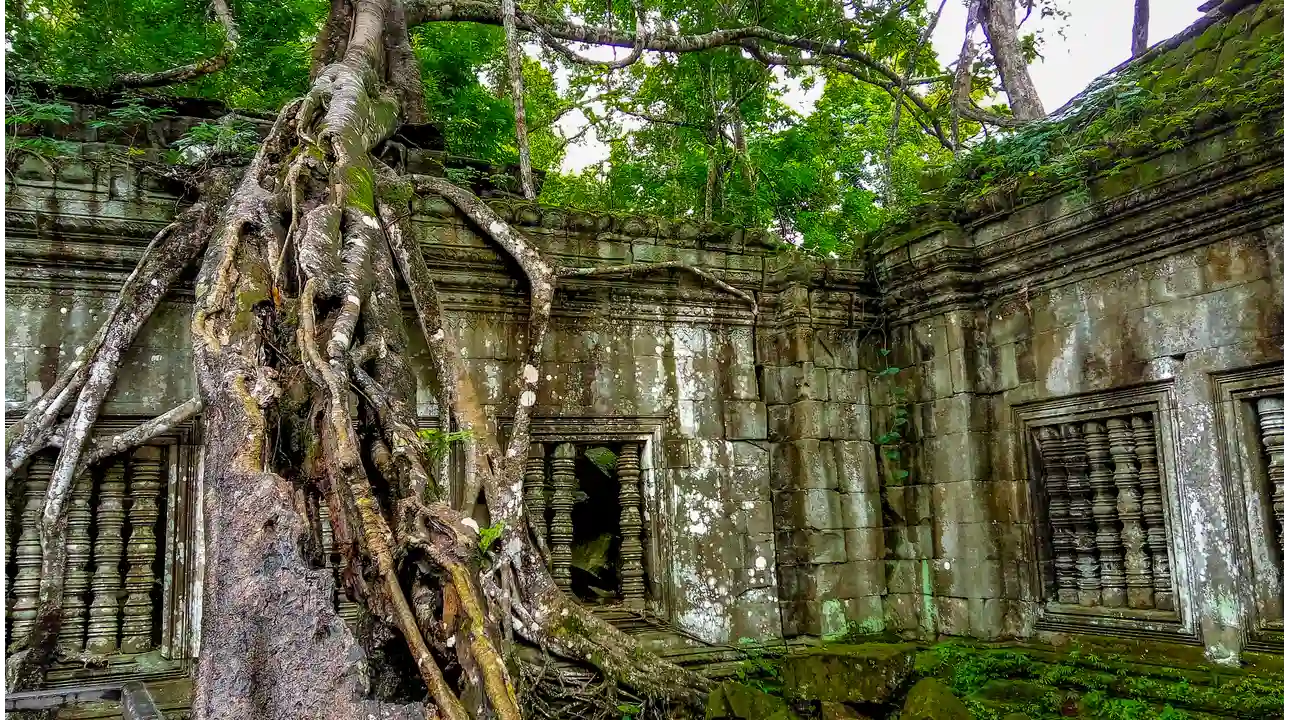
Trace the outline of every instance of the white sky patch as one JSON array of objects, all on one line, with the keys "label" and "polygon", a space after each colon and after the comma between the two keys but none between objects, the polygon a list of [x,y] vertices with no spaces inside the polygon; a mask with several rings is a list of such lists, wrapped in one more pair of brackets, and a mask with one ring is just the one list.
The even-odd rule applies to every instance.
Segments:
[{"label": "white sky patch", "polygon": [[[1071,13],[1064,38],[1055,33],[1059,23],[1054,19],[1029,18],[1022,33],[1042,30],[1047,37],[1040,52],[1045,56],[1030,67],[1032,78],[1047,111],[1053,112],[1099,77],[1129,57],[1134,3],[1123,0],[1066,0],[1061,4]],[[1149,42],[1153,44],[1172,37],[1199,19],[1198,0],[1156,0],[1150,7]],[[962,44],[967,8],[962,2],[948,2],[932,37],[932,44],[943,64],[955,63]],[[560,171],[575,174],[608,158],[609,147],[593,130],[568,147]],[[774,68],[778,87],[788,87],[781,101],[804,116],[810,115],[823,90],[822,81],[805,91],[798,82],[784,78],[783,68]],[[567,138],[575,134],[587,123],[581,113],[569,113],[558,125]],[[595,56],[589,48],[580,53],[600,59],[619,57],[612,50],[626,55],[627,49],[599,48]]]}]

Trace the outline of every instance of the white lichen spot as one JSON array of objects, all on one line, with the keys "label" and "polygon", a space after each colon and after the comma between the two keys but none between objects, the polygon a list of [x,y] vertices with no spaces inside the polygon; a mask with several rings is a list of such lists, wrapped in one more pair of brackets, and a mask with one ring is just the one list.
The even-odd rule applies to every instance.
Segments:
[{"label": "white lichen spot", "polygon": [[533,405],[536,400],[536,396],[534,392],[530,390],[526,390],[521,395],[519,399],[520,406],[529,407]]},{"label": "white lichen spot", "polygon": [[361,220],[362,224],[370,228],[375,229],[379,229],[379,224],[375,218],[371,216],[364,214]]},{"label": "white lichen spot", "polygon": [[64,307],[65,308],[60,308],[59,312],[64,315],[68,313],[68,308]]},{"label": "white lichen spot", "polygon": [[155,287],[159,284],[157,279],[153,278],[150,282],[150,285]]},{"label": "white lichen spot", "polygon": [[479,526],[476,521],[471,518],[462,518],[461,524],[469,528],[476,533],[480,532],[479,531]]},{"label": "white lichen spot", "polygon": [[445,643],[447,647],[451,648],[455,646],[456,636],[450,636]]},{"label": "white lichen spot", "polygon": [[747,573],[750,578],[755,577],[757,571],[753,569],[749,569],[748,568]]},{"label": "white lichen spot", "polygon": [[488,230],[491,235],[498,236],[505,236],[507,233],[507,226],[501,222],[494,222],[489,225]]},{"label": "white lichen spot", "polygon": [[357,306],[361,306],[361,301],[359,297],[351,294],[347,296],[346,301],[350,304]]},{"label": "white lichen spot", "polygon": [[155,354],[151,356],[150,360],[153,362],[159,362],[164,358],[162,357],[164,356]]},{"label": "white lichen spot", "polygon": [[526,383],[536,383],[539,375],[538,370],[536,367],[530,364],[526,364],[523,369],[523,378]]},{"label": "white lichen spot", "polygon": [[443,340],[445,336],[444,330],[440,327],[431,337],[431,339],[437,342]]},{"label": "white lichen spot", "polygon": [[74,354],[78,357],[82,354],[84,350],[84,346],[79,346],[74,349]]},{"label": "white lichen spot", "polygon": [[767,564],[765,557],[760,556],[755,559],[754,564],[756,570],[763,570],[766,568]]}]

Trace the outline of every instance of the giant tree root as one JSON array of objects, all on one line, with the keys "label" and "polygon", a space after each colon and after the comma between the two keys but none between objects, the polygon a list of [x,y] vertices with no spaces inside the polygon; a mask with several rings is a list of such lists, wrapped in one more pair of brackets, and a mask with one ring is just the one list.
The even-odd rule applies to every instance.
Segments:
[{"label": "giant tree root", "polygon": [[[199,223],[185,216],[155,252],[170,276],[142,262],[85,361],[69,369],[10,437],[19,441],[8,457],[7,472],[18,470],[41,444],[62,444],[42,527],[48,581],[42,581],[42,611],[24,667],[46,666],[59,627],[66,520],[66,489],[84,457],[103,457],[204,406],[204,492],[207,573],[192,711],[200,719],[473,717],[521,720],[512,652],[518,638],[554,655],[595,668],[605,681],[646,702],[692,705],[707,691],[707,681],[640,649],[634,641],[557,590],[526,521],[520,489],[540,361],[558,270],[524,237],[473,195],[439,178],[402,178],[372,155],[395,130],[410,92],[405,42],[400,0],[336,0],[325,33],[349,32],[345,41],[329,36],[312,90],[283,110],[216,221],[208,203]],[[414,186],[449,199],[518,263],[530,286],[531,317],[514,384],[513,427],[503,443],[496,438],[443,318],[442,306],[407,221]],[[120,357],[178,272],[171,265],[195,253],[208,236],[191,326],[200,398],[141,428],[91,448],[88,438]],[[410,292],[431,355],[443,429],[467,431],[466,477],[455,494],[443,469],[429,467],[429,451],[418,435],[398,283]],[[365,606],[367,618],[356,635],[335,615],[332,578],[315,552],[301,498],[308,493],[326,504],[336,548],[346,559],[345,591]],[[487,556],[480,551],[478,528],[467,513],[481,489],[502,536]],[[374,681],[390,675],[421,680],[419,690],[380,690],[408,685]],[[400,637],[407,652],[375,652],[383,637]],[[75,396],[71,419],[59,432],[54,420]],[[151,277],[165,280],[154,292]]]}]

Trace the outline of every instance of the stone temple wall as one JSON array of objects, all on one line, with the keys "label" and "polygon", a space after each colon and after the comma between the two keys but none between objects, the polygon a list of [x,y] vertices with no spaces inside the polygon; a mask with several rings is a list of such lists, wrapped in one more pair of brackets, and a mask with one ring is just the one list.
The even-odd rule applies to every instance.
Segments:
[{"label": "stone temple wall", "polygon": [[[1128,191],[1059,196],[1006,210],[926,223],[866,263],[810,261],[763,233],[499,202],[495,205],[560,264],[577,266],[677,259],[708,270],[756,299],[756,307],[689,274],[667,271],[624,279],[572,280],[561,286],[543,358],[534,441],[640,443],[651,611],[669,624],[711,644],[853,631],[1008,638],[1094,633],[1202,644],[1211,658],[1231,662],[1243,648],[1279,648],[1281,607],[1280,515],[1282,311],[1282,155],[1278,144],[1238,145],[1222,130],[1150,161],[1160,172]],[[5,404],[10,418],[43,390],[95,332],[110,299],[151,237],[183,202],[176,193],[119,162],[26,160],[12,169],[6,214]],[[528,302],[517,270],[441,200],[424,200],[414,222],[472,374],[496,422],[503,424]],[[106,411],[117,421],[158,414],[191,397],[190,283],[153,318],[131,351]],[[419,410],[428,426],[436,422],[423,346],[410,320]],[[200,558],[185,576],[200,598]],[[900,416],[913,428],[890,440]]]},{"label": "stone temple wall", "polygon": [[[1177,151],[1146,159],[1151,179],[1119,194],[1096,182],[1088,194],[1063,196],[953,222],[928,223],[885,252],[880,263],[896,324],[893,343],[900,371],[889,386],[907,388],[916,441],[893,465],[908,469],[903,481],[884,471],[888,561],[884,607],[888,627],[987,638],[1089,633],[1203,644],[1210,659],[1231,662],[1242,648],[1281,649],[1280,463],[1283,338],[1283,163],[1279,141],[1244,143],[1222,129]],[[874,392],[876,429],[888,427],[900,399]]]},{"label": "stone temple wall", "polygon": [[[776,531],[783,557],[803,507],[796,497],[781,514],[772,491],[772,463],[790,460],[776,449],[779,438],[816,438],[837,419],[847,424],[835,437],[857,446],[867,438],[866,377],[856,369],[857,328],[866,327],[866,292],[856,270],[813,267],[766,234],[646,218],[602,216],[498,201],[493,207],[518,225],[558,264],[573,266],[678,260],[709,270],[756,299],[757,307],[688,273],[664,271],[636,277],[562,281],[543,353],[534,442],[640,442],[651,610],[672,625],[710,643],[781,637],[781,603],[795,600],[778,588]],[[168,222],[181,202],[174,192],[126,165],[87,159],[103,147],[89,144],[86,159],[66,159],[51,165],[30,157],[14,168],[6,213],[6,411],[10,418],[44,390],[96,332],[115,293],[153,234]],[[493,421],[505,425],[514,405],[507,405],[527,316],[527,293],[517,269],[450,207],[438,199],[421,203],[414,224],[472,376]],[[105,412],[117,420],[155,416],[195,395],[189,332],[192,279],[150,321],[128,355]],[[785,322],[802,331],[832,333],[842,352],[836,360],[818,363],[819,393],[830,391],[809,421],[787,416],[797,393],[787,372],[797,368],[784,350],[782,372],[775,358]],[[425,347],[408,303],[407,331],[418,382],[417,408],[427,427],[437,424]],[[849,571],[839,525],[826,559]],[[762,393],[763,371],[779,384],[771,396]],[[803,304],[782,314],[781,295]]]}]

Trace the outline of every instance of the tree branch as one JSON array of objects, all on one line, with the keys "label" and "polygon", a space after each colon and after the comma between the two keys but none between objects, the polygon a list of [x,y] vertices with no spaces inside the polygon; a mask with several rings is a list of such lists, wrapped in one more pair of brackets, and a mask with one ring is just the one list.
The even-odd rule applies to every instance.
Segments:
[{"label": "tree branch", "polygon": [[733,286],[709,272],[680,261],[631,263],[622,265],[575,268],[570,266],[557,269],[556,276],[560,278],[580,277],[618,277],[644,274],[660,270],[673,269],[688,272],[708,281],[724,291],[748,303],[754,316],[758,314],[758,304],[756,298],[750,294]]},{"label": "tree branch", "polygon": [[82,457],[77,473],[107,458],[148,442],[201,413],[204,404],[199,397],[195,397],[163,414],[109,438],[96,440]]},{"label": "tree branch", "polygon": [[225,31],[225,38],[222,48],[216,55],[198,62],[152,73],[126,73],[118,76],[113,84],[120,87],[152,87],[185,82],[220,70],[227,66],[237,48],[240,37],[236,23],[227,0],[211,0],[214,10]]},{"label": "tree branch", "polygon": [[1145,53],[1148,47],[1149,13],[1149,0],[1135,0],[1135,10],[1132,31],[1131,57],[1136,58]]},{"label": "tree branch", "polygon": [[531,165],[531,154],[528,136],[524,98],[524,87],[522,65],[516,28],[516,7],[515,0],[501,0],[501,4],[506,42],[507,67],[511,89],[519,161],[521,188],[525,199],[533,200],[536,196]]}]

